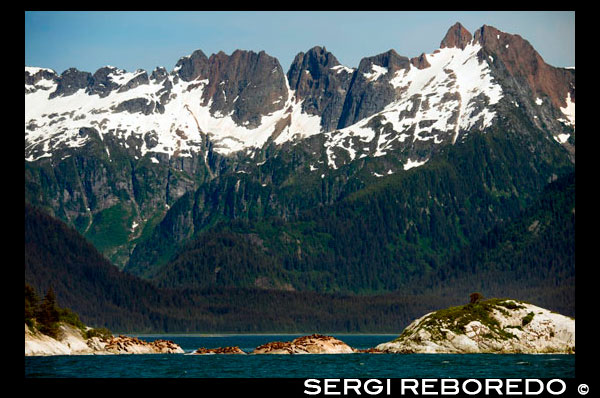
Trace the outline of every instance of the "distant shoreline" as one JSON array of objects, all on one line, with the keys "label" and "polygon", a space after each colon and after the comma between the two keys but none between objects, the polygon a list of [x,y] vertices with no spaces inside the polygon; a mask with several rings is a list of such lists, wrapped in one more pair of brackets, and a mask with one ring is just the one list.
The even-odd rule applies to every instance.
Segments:
[{"label": "distant shoreline", "polygon": [[[121,334],[130,336],[143,337],[167,336],[212,337],[248,336],[301,336],[316,333],[314,332],[282,333],[275,332],[271,333],[270,332],[260,333],[230,333],[226,332],[222,333],[198,333],[194,332],[192,333],[145,333],[123,332],[114,332],[116,335]],[[398,333],[351,333],[345,332],[341,333],[329,332],[324,332],[321,334],[344,336],[398,336]]]}]

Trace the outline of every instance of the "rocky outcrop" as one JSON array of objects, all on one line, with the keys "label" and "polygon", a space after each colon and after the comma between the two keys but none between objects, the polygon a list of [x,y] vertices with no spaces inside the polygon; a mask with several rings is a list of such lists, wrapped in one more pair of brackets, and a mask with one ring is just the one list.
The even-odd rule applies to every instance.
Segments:
[{"label": "rocky outcrop", "polygon": [[529,354],[550,353],[560,353],[571,354],[575,352],[575,323],[573,319],[521,301],[509,299],[491,299],[484,301],[450,308],[429,313],[411,323],[398,338],[391,342],[380,344],[375,348],[387,353],[525,353]]},{"label": "rocky outcrop", "polygon": [[183,349],[171,341],[163,340],[156,340],[151,342],[147,342],[134,337],[130,337],[121,335],[110,339],[104,339],[97,337],[85,338],[80,330],[68,324],[61,323],[58,331],[57,338],[53,338],[42,333],[25,325],[25,356],[71,355],[92,355],[115,354],[145,354],[184,353]]},{"label": "rocky outcrop", "polygon": [[418,69],[423,69],[427,68],[431,66],[426,57],[426,53],[422,53],[419,57],[414,57],[410,59],[411,64],[417,68]]},{"label": "rocky outcrop", "polygon": [[355,70],[342,66],[335,56],[323,47],[315,46],[305,53],[301,52],[297,54],[289,69],[287,76],[291,90],[294,90],[298,100],[303,101],[302,110],[308,114],[321,116],[321,125],[324,131],[331,131],[337,127],[347,93]]},{"label": "rocky outcrop", "polygon": [[114,74],[120,73],[117,68],[109,66],[104,66],[106,67],[99,68],[93,75],[89,85],[86,90],[87,94],[93,95],[97,94],[101,98],[108,96],[112,91],[118,89],[120,86],[110,77]]},{"label": "rocky outcrop", "polygon": [[[44,68],[26,67],[25,70],[25,87],[26,93],[31,92],[35,92],[39,88],[47,90],[54,85],[48,84],[48,82],[54,83],[58,80],[58,76],[53,70]],[[41,82],[43,84],[38,87],[37,83]]]},{"label": "rocky outcrop", "polygon": [[57,83],[57,87],[55,91],[50,94],[49,97],[51,99],[57,96],[67,96],[72,94],[81,89],[85,89],[89,86],[93,84],[93,76],[88,72],[84,72],[80,71],[75,68],[69,68],[62,73],[58,79],[56,79]]},{"label": "rocky outcrop", "polygon": [[156,340],[151,342],[147,342],[134,337],[119,335],[118,337],[114,337],[108,341],[104,349],[106,352],[117,354],[138,354],[183,353],[184,351],[176,344],[168,340]]},{"label": "rocky outcrop", "polygon": [[74,327],[66,324],[59,325],[58,335],[56,339],[41,333],[25,324],[25,356],[65,355],[78,355],[93,354],[96,350],[101,351],[102,344],[98,338],[94,338],[94,340],[90,342],[91,346],[87,344],[80,331]]},{"label": "rocky outcrop", "polygon": [[246,353],[237,346],[232,347],[228,347],[210,348],[204,348],[202,347],[197,349],[193,354],[196,355],[203,355],[226,354],[240,354],[245,355]]},{"label": "rocky outcrop", "polygon": [[470,43],[473,37],[470,32],[466,29],[458,22],[448,30],[446,35],[440,44],[440,48],[454,48],[452,47],[463,49]]},{"label": "rocky outcrop", "polygon": [[254,128],[261,124],[261,117],[282,108],[286,101],[288,93],[284,73],[278,60],[262,51],[258,53],[251,51],[236,50],[230,55],[221,52],[211,55],[208,59],[202,51],[198,50],[188,57],[184,57],[177,62],[175,69],[183,81],[206,81],[202,94],[202,106],[210,106],[210,113],[218,118],[229,114],[238,125],[243,125],[249,128]]},{"label": "rocky outcrop", "polygon": [[176,64],[174,69],[179,77],[184,81],[192,81],[202,76],[206,76],[208,72],[208,57],[200,50],[196,50],[191,55],[180,58]]},{"label": "rocky outcrop", "polygon": [[501,61],[502,65],[497,71],[502,81],[514,79],[520,84],[528,87],[530,96],[544,100],[545,96],[556,109],[568,107],[568,99],[575,103],[575,71],[570,69],[558,68],[548,65],[530,43],[519,35],[506,33],[490,26],[484,25],[475,32],[473,38],[474,42],[481,44],[487,57]]},{"label": "rocky outcrop", "polygon": [[144,115],[149,115],[155,110],[156,106],[155,102],[146,98],[134,98],[120,103],[119,105],[114,108],[113,112],[121,112],[125,111],[131,113],[141,113]]},{"label": "rocky outcrop", "polygon": [[260,346],[254,349],[253,354],[334,354],[351,353],[355,352],[352,348],[345,343],[333,337],[316,334],[308,336],[304,336],[297,338],[290,342],[271,342]]},{"label": "rocky outcrop", "polygon": [[360,62],[357,70],[353,77],[352,82],[345,100],[341,116],[337,127],[341,129],[373,115],[382,110],[389,104],[396,99],[396,89],[390,82],[395,76],[397,71],[403,69],[409,69],[412,61],[408,58],[400,55],[392,49],[384,53],[369,57],[363,58]]}]

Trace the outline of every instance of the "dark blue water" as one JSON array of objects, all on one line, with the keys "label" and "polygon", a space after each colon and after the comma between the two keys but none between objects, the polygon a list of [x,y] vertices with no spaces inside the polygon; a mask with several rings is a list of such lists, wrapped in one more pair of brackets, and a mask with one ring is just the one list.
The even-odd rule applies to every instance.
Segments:
[{"label": "dark blue water", "polygon": [[[104,355],[25,357],[25,377],[78,378],[291,378],[466,378],[575,378],[575,355],[467,354],[460,355],[448,354],[350,354],[328,355],[209,355],[156,354],[152,355]],[[171,340],[182,347],[187,354],[201,347],[210,348],[236,346],[249,353],[257,346],[274,341],[289,341],[301,335],[230,335],[210,336],[188,335],[144,335],[139,337],[149,342],[159,338]],[[333,335],[354,348],[368,348],[394,339],[398,335]]]}]

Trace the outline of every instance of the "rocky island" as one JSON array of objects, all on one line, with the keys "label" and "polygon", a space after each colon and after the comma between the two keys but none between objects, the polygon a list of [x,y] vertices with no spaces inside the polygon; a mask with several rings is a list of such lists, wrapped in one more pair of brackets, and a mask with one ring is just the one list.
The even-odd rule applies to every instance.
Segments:
[{"label": "rocky island", "polygon": [[198,349],[191,354],[195,355],[203,355],[226,354],[240,354],[244,355],[247,353],[235,346],[233,347],[206,348],[202,347]]},{"label": "rocky island", "polygon": [[355,350],[343,342],[333,337],[316,334],[299,337],[290,342],[271,342],[258,347],[252,352],[255,354],[342,354],[355,352]]},{"label": "rocky island", "polygon": [[49,336],[25,324],[25,356],[71,355],[140,354],[183,353],[183,349],[171,341],[165,340],[156,340],[148,343],[135,337],[123,336],[86,336],[84,331],[70,324],[61,322],[58,327],[58,331],[56,337]]},{"label": "rocky island", "polygon": [[[334,337],[317,334],[310,335],[299,337],[291,341],[283,342],[277,341],[267,343],[255,348],[250,354],[335,354],[360,352]],[[209,349],[205,348],[199,348],[192,354],[201,355],[226,354],[249,354],[237,347],[222,347]]]},{"label": "rocky island", "polygon": [[121,335],[115,337],[107,328],[93,328],[86,325],[82,322],[77,314],[68,308],[62,308],[57,305],[54,290],[50,287],[43,300],[40,301],[35,290],[25,283],[25,356],[113,354],[142,354],[165,353],[184,353],[183,349],[171,341],[159,340],[148,342],[132,337]]},{"label": "rocky island", "polygon": [[378,350],[388,353],[499,353],[503,354],[514,353],[537,354],[542,353],[563,354],[575,354],[575,320],[534,305],[514,299],[498,299],[480,300],[472,295],[471,303],[461,306],[453,307],[429,313],[411,323],[396,340],[376,346]]}]

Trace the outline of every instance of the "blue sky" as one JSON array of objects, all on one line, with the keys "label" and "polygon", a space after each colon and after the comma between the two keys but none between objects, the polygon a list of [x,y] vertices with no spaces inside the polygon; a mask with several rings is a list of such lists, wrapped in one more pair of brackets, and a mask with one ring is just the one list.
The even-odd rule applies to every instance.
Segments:
[{"label": "blue sky", "polygon": [[412,57],[437,49],[448,28],[459,21],[472,33],[484,24],[493,26],[505,32],[520,35],[531,43],[547,63],[556,66],[575,66],[575,12],[550,11],[546,12],[450,11],[445,12],[387,11],[239,11],[168,12],[162,11],[130,12],[107,12],[89,11],[83,12],[25,11],[25,64],[29,66],[48,67],[59,73],[70,67],[94,73],[101,66],[110,65],[131,71],[141,68],[150,72],[157,66],[164,66],[170,72],[179,58],[200,49],[208,56],[221,50],[228,54],[237,49],[263,51],[277,58],[286,73],[295,55],[316,45],[325,46],[344,65],[356,68],[361,58],[378,54],[393,49],[401,55]]}]

